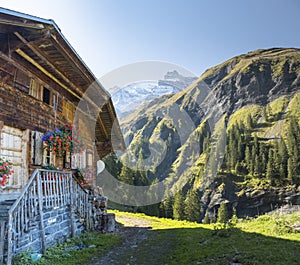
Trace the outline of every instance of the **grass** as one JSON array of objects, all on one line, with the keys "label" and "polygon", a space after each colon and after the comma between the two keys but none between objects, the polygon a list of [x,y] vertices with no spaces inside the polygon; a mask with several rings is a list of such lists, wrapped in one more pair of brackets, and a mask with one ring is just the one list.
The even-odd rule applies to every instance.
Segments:
[{"label": "grass", "polygon": [[252,64],[257,63],[262,67],[264,66],[259,63],[267,61],[272,62],[271,67],[273,76],[276,77],[282,75],[283,71],[284,64],[288,61],[295,63],[299,62],[300,59],[299,50],[291,49],[284,49],[286,50],[278,49],[270,49],[266,50],[258,50],[237,56],[226,61],[216,66],[211,68],[204,72],[200,78],[202,80],[209,77],[222,68],[226,67],[235,62],[234,66],[223,79],[223,81],[227,80],[235,74],[239,72],[243,72],[244,73],[249,71]]},{"label": "grass", "polygon": [[287,106],[288,102],[288,98],[287,96],[284,96],[280,97],[270,103],[269,102],[269,106],[271,113],[269,113],[273,116],[281,115],[283,113]]},{"label": "grass", "polygon": [[248,115],[251,114],[252,117],[254,121],[255,124],[261,115],[262,111],[262,107],[258,105],[248,105],[244,107],[243,107],[231,115],[228,124],[227,129],[230,129],[233,125],[237,123],[239,124],[246,121]]},{"label": "grass", "polygon": [[30,251],[21,253],[15,256],[13,261],[13,265],[29,265],[33,264],[40,265],[81,265],[85,264],[90,261],[94,257],[105,253],[113,247],[119,244],[121,240],[118,236],[114,235],[88,232],[81,235],[72,239],[68,239],[66,243],[55,246],[48,248],[45,255],[37,262],[33,262],[30,257]]},{"label": "grass", "polygon": [[[214,224],[200,224],[184,221],[179,221],[125,212],[114,211],[118,222],[125,226],[137,226],[138,221],[153,228],[147,232],[147,238],[133,248],[127,246],[125,253],[121,254],[115,264],[145,264],[149,265],[196,264],[225,265],[233,262],[245,265],[265,264],[284,265],[299,264],[300,254],[300,233],[291,229],[291,225],[300,223],[300,212],[288,215],[264,215],[254,219],[244,220],[231,227],[226,227]],[[65,244],[50,248],[38,263],[29,262],[28,253],[24,253],[12,264],[19,265],[35,264],[40,265],[48,264],[53,265],[85,265],[95,256],[99,257],[120,243],[120,238],[114,235],[105,235],[97,233],[87,233],[69,241]],[[90,246],[76,251],[76,246]]]},{"label": "grass", "polygon": [[290,100],[287,111],[291,117],[292,116],[298,117],[298,121],[300,121],[300,93],[298,93]]},{"label": "grass", "polygon": [[229,121],[227,129],[231,128],[233,124],[245,122],[250,112],[255,124],[255,127],[253,131],[258,137],[265,138],[267,139],[281,136],[285,138],[290,117],[293,116],[299,117],[298,120],[300,123],[300,93],[296,93],[291,99],[286,96],[282,96],[268,104],[266,107],[268,114],[268,122],[263,115],[263,107],[256,105],[249,105],[242,108],[237,111],[231,115]]},{"label": "grass", "polygon": [[[133,250],[128,250],[126,257],[122,257],[125,263],[134,264],[199,264],[229,264],[233,262],[245,264],[299,264],[300,254],[300,233],[293,232],[290,228],[290,224],[299,223],[300,213],[285,216],[269,215],[262,216],[257,219],[253,219],[240,222],[235,228],[225,229],[216,229],[215,225],[211,224],[207,225],[146,216],[142,214],[138,214],[119,212],[115,212],[117,217],[122,221],[122,218],[139,218],[148,222],[152,229],[149,233],[149,237]],[[124,226],[129,223],[123,222]]]}]

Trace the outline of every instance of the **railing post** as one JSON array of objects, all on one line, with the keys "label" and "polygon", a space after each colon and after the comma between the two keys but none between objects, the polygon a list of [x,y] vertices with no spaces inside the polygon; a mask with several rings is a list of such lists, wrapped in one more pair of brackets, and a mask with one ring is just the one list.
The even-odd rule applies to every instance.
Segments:
[{"label": "railing post", "polygon": [[71,202],[70,207],[70,211],[71,227],[71,237],[74,237],[75,235],[75,229],[74,216],[73,212],[75,200],[74,199],[74,194],[75,196],[73,189],[73,179],[72,174],[68,174],[70,183],[70,200]]},{"label": "railing post", "polygon": [[7,259],[7,265],[11,265],[12,261],[12,213],[9,213],[8,220],[8,234],[7,238],[8,242]]},{"label": "railing post", "polygon": [[1,221],[0,224],[0,264],[3,263],[4,249],[5,233],[6,225],[6,221]]},{"label": "railing post", "polygon": [[37,176],[38,190],[38,203],[39,207],[40,223],[40,229],[42,242],[42,253],[44,254],[46,251],[46,245],[45,234],[43,218],[43,200],[42,189],[41,176],[41,172],[39,172]]}]

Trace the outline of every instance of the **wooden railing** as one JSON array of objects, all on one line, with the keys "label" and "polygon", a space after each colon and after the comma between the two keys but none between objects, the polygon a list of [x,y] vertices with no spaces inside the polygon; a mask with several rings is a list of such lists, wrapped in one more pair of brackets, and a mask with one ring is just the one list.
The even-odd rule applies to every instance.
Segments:
[{"label": "wooden railing", "polygon": [[[82,187],[78,181],[74,178],[71,172],[54,171],[44,170],[35,170],[33,174],[24,188],[19,197],[12,206],[8,213],[8,232],[7,237],[8,241],[7,262],[10,265],[12,260],[12,256],[19,241],[32,225],[38,224],[41,232],[42,246],[42,252],[45,252],[45,234],[43,218],[43,211],[57,207],[70,206],[73,213],[77,214],[86,221],[86,228],[90,229],[92,224],[90,223],[92,206],[89,202],[89,195]],[[74,223],[71,219],[71,235],[74,236]],[[74,218],[72,213],[70,218]]]}]

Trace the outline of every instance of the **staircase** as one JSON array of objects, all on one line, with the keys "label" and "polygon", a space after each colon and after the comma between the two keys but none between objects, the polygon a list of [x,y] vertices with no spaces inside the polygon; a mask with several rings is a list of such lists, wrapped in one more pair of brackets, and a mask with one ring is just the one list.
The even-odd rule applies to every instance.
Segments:
[{"label": "staircase", "polygon": [[[26,185],[20,193],[0,193],[0,264],[11,264],[13,255],[28,249],[33,249],[38,245],[35,251],[44,253],[46,248],[59,240],[74,236],[86,229],[93,229],[94,223],[92,210],[93,206],[89,199],[89,194],[82,187],[74,177],[71,172],[67,172],[44,170],[36,170],[28,181]],[[62,238],[55,237],[61,234]]]},{"label": "staircase", "polygon": [[20,193],[0,193],[0,221],[8,221],[8,212],[9,210],[12,206],[16,200],[20,195]]},{"label": "staircase", "polygon": [[16,200],[20,195],[20,193],[1,193],[0,196],[0,264],[4,264],[4,259],[8,258],[4,255],[7,254],[7,233],[8,213],[9,209],[10,209]]}]

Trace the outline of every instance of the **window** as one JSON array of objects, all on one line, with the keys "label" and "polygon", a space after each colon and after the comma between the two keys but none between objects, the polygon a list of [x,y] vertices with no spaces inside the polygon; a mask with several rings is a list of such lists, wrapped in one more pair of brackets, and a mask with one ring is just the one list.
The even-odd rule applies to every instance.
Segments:
[{"label": "window", "polygon": [[71,161],[71,169],[77,169],[79,167],[78,164],[79,154],[72,154]]},{"label": "window", "polygon": [[52,152],[45,150],[44,149],[43,160],[43,165],[55,165],[55,157]]},{"label": "window", "polygon": [[71,161],[71,168],[74,169],[85,169],[86,167],[86,151],[84,151],[81,153],[72,154]]},{"label": "window", "polygon": [[50,106],[50,90],[48,88],[44,87],[43,90],[43,102],[49,104]]},{"label": "window", "polygon": [[92,167],[93,165],[93,154],[92,153],[88,153],[87,156],[87,165],[88,167]]},{"label": "window", "polygon": [[63,110],[63,105],[62,98],[63,97],[59,96],[57,98],[57,111],[62,112]]},{"label": "window", "polygon": [[17,70],[15,75],[14,86],[24,92],[28,94],[29,92],[31,81],[31,79],[27,74],[20,70]]},{"label": "window", "polygon": [[41,86],[39,82],[35,79],[31,78],[31,81],[29,94],[37,99],[41,100]]},{"label": "window", "polygon": [[64,101],[63,104],[63,114],[67,120],[72,121],[73,121],[74,117],[74,109],[73,104],[67,101]]},{"label": "window", "polygon": [[83,152],[79,154],[79,168],[86,168],[86,151],[83,151]]}]

